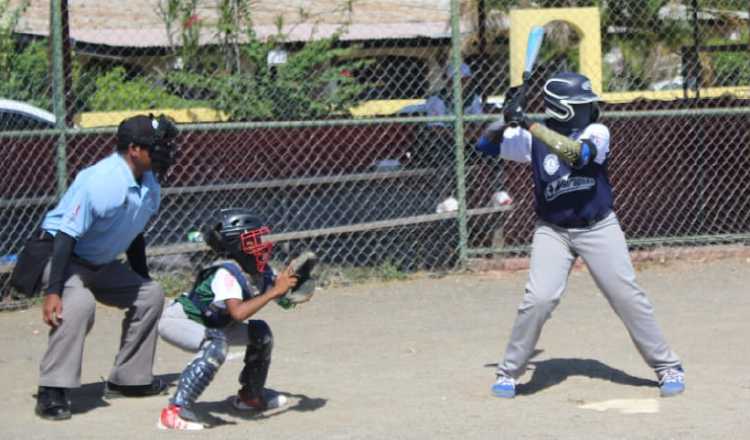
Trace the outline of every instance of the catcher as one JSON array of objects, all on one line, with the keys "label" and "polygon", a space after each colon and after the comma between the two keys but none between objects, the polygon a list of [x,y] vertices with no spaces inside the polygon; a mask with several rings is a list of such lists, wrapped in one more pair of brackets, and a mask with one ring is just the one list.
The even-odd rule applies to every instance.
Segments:
[{"label": "catcher", "polygon": [[269,264],[273,243],[262,241],[262,236],[271,232],[249,209],[224,209],[219,212],[218,220],[204,230],[205,241],[215,253],[232,260],[219,260],[199,272],[191,291],[180,296],[165,309],[159,325],[159,334],[168,342],[184,350],[197,353],[181,374],[176,391],[160,414],[158,425],[160,429],[199,430],[205,427],[191,410],[191,406],[207,387],[226,358],[229,345],[246,345],[244,365],[239,378],[241,388],[231,403],[239,411],[261,411],[282,407],[287,399],[282,395],[264,388],[270,365],[273,338],[269,325],[263,320],[248,320],[273,299],[285,308],[310,300],[315,288],[311,273],[316,263],[315,254],[306,252],[294,259],[283,272],[276,274]]}]

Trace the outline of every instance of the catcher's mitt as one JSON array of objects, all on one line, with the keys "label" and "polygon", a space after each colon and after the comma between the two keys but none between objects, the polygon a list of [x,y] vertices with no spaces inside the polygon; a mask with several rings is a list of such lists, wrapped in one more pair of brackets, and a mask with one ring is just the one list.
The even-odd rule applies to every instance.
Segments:
[{"label": "catcher's mitt", "polygon": [[289,266],[298,279],[297,285],[278,299],[278,304],[284,308],[291,308],[298,304],[309,301],[315,292],[316,285],[316,281],[312,273],[318,261],[316,254],[310,251],[305,251],[290,261]]}]

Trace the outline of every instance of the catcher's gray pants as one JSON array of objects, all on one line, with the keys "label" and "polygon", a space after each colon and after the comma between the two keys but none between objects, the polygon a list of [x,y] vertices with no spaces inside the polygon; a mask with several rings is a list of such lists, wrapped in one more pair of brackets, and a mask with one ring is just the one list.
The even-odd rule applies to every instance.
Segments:
[{"label": "catcher's gray pants", "polygon": [[[273,338],[270,328],[264,320],[250,320],[246,322],[233,321],[228,325],[220,329],[225,335],[227,342],[230,346],[245,346],[244,367],[240,374],[239,383],[253,396],[261,396],[266,382],[271,360],[271,353],[273,346]],[[203,342],[206,336],[206,327],[199,323],[190,319],[185,313],[180,303],[174,301],[165,310],[159,325],[159,334],[168,342],[186,351],[197,353],[195,358],[202,357],[205,346]]]},{"label": "catcher's gray pants", "polygon": [[578,229],[564,229],[545,222],[538,222],[533,239],[529,277],[503,360],[498,365],[497,374],[517,378],[523,374],[541,333],[542,327],[558,303],[566,287],[568,276],[577,255],[583,259],[598,286],[605,296],[617,315],[621,318],[638,350],[648,365],[658,371],[680,365],[680,360],[669,347],[654,317],[653,308],[642,289],[636,284],[634,271],[629,256],[624,235],[616,217],[614,213],[590,227]]},{"label": "catcher's gray pants", "polygon": [[[153,381],[152,369],[157,338],[157,323],[164,305],[164,292],[156,282],[144,279],[123,262],[116,261],[95,269],[70,260],[62,298],[62,320],[59,326],[50,330],[48,340],[48,348],[41,361],[39,386],[71,388],[80,386],[81,368],[85,338],[94,323],[96,301],[112,306],[127,310],[123,320],[119,351],[108,379],[112,383],[120,385],[146,385]],[[43,274],[42,284],[46,291],[49,278],[49,262]]]},{"label": "catcher's gray pants", "polygon": [[[196,357],[200,356],[201,345],[205,338],[206,327],[199,323],[190,319],[185,313],[180,303],[174,302],[166,307],[159,323],[159,333],[164,340],[181,349],[193,353],[199,353]],[[228,344],[235,346],[246,346],[250,343],[248,327],[247,323],[232,322],[221,330],[225,333]]]}]

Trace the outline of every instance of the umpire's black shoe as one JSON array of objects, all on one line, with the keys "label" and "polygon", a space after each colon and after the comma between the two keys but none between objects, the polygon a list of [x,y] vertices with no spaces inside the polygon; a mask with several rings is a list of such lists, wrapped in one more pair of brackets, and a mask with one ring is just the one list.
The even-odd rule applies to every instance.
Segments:
[{"label": "umpire's black shoe", "polygon": [[159,379],[154,379],[151,384],[143,385],[121,385],[115,384],[109,381],[105,382],[105,387],[103,397],[106,399],[110,399],[124,397],[146,397],[167,394],[167,384]]},{"label": "umpire's black shoe", "polygon": [[37,395],[37,403],[35,409],[35,413],[41,418],[49,420],[65,420],[71,418],[70,405],[67,395],[67,388],[49,387],[40,386]]}]

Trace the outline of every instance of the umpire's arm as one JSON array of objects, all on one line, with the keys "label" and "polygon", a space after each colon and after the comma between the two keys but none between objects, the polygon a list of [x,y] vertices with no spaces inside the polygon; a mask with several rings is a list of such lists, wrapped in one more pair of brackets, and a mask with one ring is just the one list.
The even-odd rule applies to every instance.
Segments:
[{"label": "umpire's arm", "polygon": [[140,233],[132,242],[126,252],[126,255],[129,263],[134,272],[135,272],[149,281],[150,277],[146,260],[146,246],[144,234]]}]

